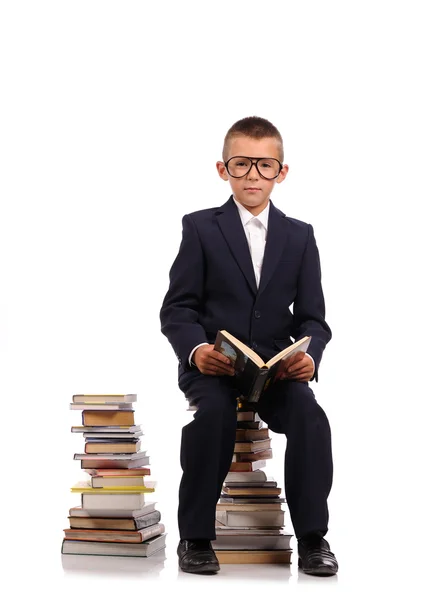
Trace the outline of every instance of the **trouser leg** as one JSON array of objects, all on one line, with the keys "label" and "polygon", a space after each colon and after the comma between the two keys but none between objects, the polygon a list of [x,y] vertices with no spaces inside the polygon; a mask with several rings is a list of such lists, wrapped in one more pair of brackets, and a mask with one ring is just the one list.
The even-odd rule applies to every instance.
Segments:
[{"label": "trouser leg", "polygon": [[183,428],[182,433],[180,457],[183,472],[179,488],[178,524],[181,539],[215,539],[215,514],[216,504],[220,496],[222,485],[231,464],[234,449],[236,430],[236,394],[224,380],[228,378],[202,376],[195,379],[186,389],[186,396],[198,406],[192,421]]},{"label": "trouser leg", "polygon": [[283,381],[276,382],[261,404],[259,412],[272,430],[285,434],[287,439],[285,458],[285,494],[295,534],[299,538],[311,532],[318,531],[325,535],[328,529],[328,521],[329,517],[327,500],[332,485],[333,467],[330,426],[325,412],[316,401],[314,394],[308,385],[299,382]]}]

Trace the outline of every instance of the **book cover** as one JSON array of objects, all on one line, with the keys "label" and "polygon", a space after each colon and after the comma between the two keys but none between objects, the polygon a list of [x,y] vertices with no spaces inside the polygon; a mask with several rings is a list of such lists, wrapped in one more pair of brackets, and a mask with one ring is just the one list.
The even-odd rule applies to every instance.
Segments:
[{"label": "book cover", "polygon": [[281,503],[268,502],[262,503],[256,503],[253,499],[249,502],[240,503],[232,502],[223,502],[219,499],[216,507],[216,511],[220,510],[229,511],[247,512],[268,511],[282,511]]},{"label": "book cover", "polygon": [[229,536],[243,536],[256,536],[260,535],[275,536],[284,534],[288,535],[290,533],[279,527],[264,527],[260,528],[252,527],[238,527],[240,528],[225,526],[216,521],[215,523],[216,533],[216,537]]},{"label": "book cover", "polygon": [[131,518],[135,519],[148,517],[154,512],[156,512],[156,502],[146,502],[141,508],[133,509],[111,508],[99,507],[98,509],[94,508],[86,508],[79,506],[74,507],[69,509],[69,517],[94,518]]},{"label": "book cover", "polygon": [[159,535],[165,532],[165,527],[161,522],[135,531],[106,529],[108,530],[92,529],[78,529],[72,528],[64,530],[65,535],[65,539],[74,540],[85,540],[122,543],[126,542],[131,543],[140,543]]},{"label": "book cover", "polygon": [[120,458],[116,460],[114,458],[118,455],[107,455],[109,458],[94,458],[94,455],[86,455],[88,457],[81,459],[81,468],[85,470],[92,469],[117,469],[126,468],[131,469],[145,466],[150,464],[150,457],[146,456],[143,456],[139,458],[128,459]]},{"label": "book cover", "polygon": [[242,487],[256,487],[261,488],[266,487],[270,488],[277,487],[277,482],[271,479],[269,480],[259,481],[243,479],[233,479],[232,476],[240,476],[253,475],[260,471],[255,472],[238,472],[236,473],[232,472],[228,473],[226,478],[224,484],[233,487],[241,488]]},{"label": "book cover", "polygon": [[86,426],[104,426],[119,425],[132,426],[135,424],[134,419],[134,410],[82,410],[82,424]]},{"label": "book cover", "polygon": [[122,469],[116,468],[118,469],[91,469],[84,469],[90,476],[105,477],[131,477],[138,476],[151,475],[151,471],[150,468],[142,468]]},{"label": "book cover", "polygon": [[230,511],[226,510],[216,510],[216,518],[221,524],[231,526],[247,526],[251,527],[268,526],[282,527],[284,524],[284,520],[285,512],[281,510],[268,510],[244,511],[234,510]]},{"label": "book cover", "polygon": [[123,477],[115,477],[91,476],[91,486],[94,488],[114,488],[127,487],[131,488],[138,487],[150,487],[154,488],[156,482],[146,480],[144,476],[132,476],[127,475]]},{"label": "book cover", "polygon": [[134,453],[123,453],[119,454],[115,453],[98,453],[94,454],[80,453],[74,453],[74,460],[79,460],[83,459],[88,461],[89,460],[99,460],[97,459],[118,461],[121,460],[133,460],[145,457],[147,451],[141,451]]},{"label": "book cover", "polygon": [[139,530],[145,528],[160,522],[161,514],[159,510],[154,510],[141,516],[137,517],[118,518],[105,516],[101,517],[87,516],[89,517],[77,516],[70,516],[68,517],[71,528],[80,529],[130,530],[128,531]]},{"label": "book cover", "polygon": [[238,485],[244,485],[246,481],[250,484],[254,483],[262,485],[267,482],[267,475],[261,468],[254,471],[248,472],[233,472],[231,471],[226,475],[224,484],[229,484],[238,483]]},{"label": "book cover", "polygon": [[160,550],[166,548],[165,540],[167,533],[162,534],[144,542],[135,544],[133,543],[125,543],[101,542],[74,540],[63,540],[61,550],[62,554],[75,554],[94,555],[117,556],[134,556],[147,557],[152,555]]},{"label": "book cover", "polygon": [[266,496],[268,497],[279,496],[283,488],[277,486],[273,487],[269,487],[249,486],[246,483],[243,487],[239,487],[230,485],[223,485],[222,489],[222,493],[226,494],[230,496]]},{"label": "book cover", "polygon": [[132,403],[137,401],[137,394],[74,394],[72,397],[72,403],[105,404],[117,404]]},{"label": "book cover", "polygon": [[212,541],[212,546],[215,551],[224,549],[227,550],[291,550],[290,542],[293,535],[288,533],[267,532],[253,535],[238,534],[240,533],[229,535],[221,534],[216,530],[216,540]]},{"label": "book cover", "polygon": [[260,440],[242,441],[235,442],[234,453],[252,453],[271,448],[271,439],[269,438]]},{"label": "book cover", "polygon": [[82,482],[77,483],[71,487],[71,492],[77,493],[78,492],[82,493],[95,494],[124,494],[147,493],[151,493],[155,492],[155,486],[149,487],[144,485],[142,486],[128,486],[130,485],[115,487],[94,487],[88,482]]},{"label": "book cover", "polygon": [[83,432],[83,436],[86,442],[91,442],[106,443],[129,442],[134,443],[138,441],[143,434],[142,432],[138,432],[133,434],[129,433],[112,433],[90,432]]},{"label": "book cover", "polygon": [[236,429],[236,442],[251,441],[270,439],[269,430],[266,426],[261,429]]},{"label": "book cover", "polygon": [[131,404],[119,404],[115,403],[111,404],[105,404],[95,403],[97,404],[89,403],[70,403],[70,410],[84,410],[107,411],[118,411],[131,410]]},{"label": "book cover", "polygon": [[259,414],[257,412],[249,411],[237,411],[237,428],[244,428],[259,429],[263,427],[263,422],[260,418]]},{"label": "book cover", "polygon": [[217,550],[215,552],[220,564],[291,564],[292,550]]},{"label": "book cover", "polygon": [[102,440],[97,442],[86,441],[84,451],[89,454],[112,453],[120,454],[125,453],[136,453],[140,451],[141,445],[141,441],[132,442],[134,441],[106,441]]},{"label": "book cover", "polygon": [[136,433],[140,435],[142,430],[140,425],[126,426],[122,425],[100,426],[88,426],[83,425],[79,426],[71,426],[71,433],[95,434],[102,433],[106,435],[109,434],[121,434],[123,435],[128,434],[135,435]]},{"label": "book cover", "polygon": [[[247,420],[243,421],[239,419],[238,418],[237,427],[240,428],[245,429],[258,430],[263,427],[263,422],[259,419],[256,421]],[[238,413],[238,415],[240,414],[242,413]]]},{"label": "book cover", "polygon": [[266,466],[266,460],[261,460],[252,461],[244,462],[232,462],[229,471],[234,472],[244,471],[246,472],[250,471],[254,471],[262,469]]},{"label": "book cover", "polygon": [[277,504],[283,504],[287,502],[284,498],[276,497],[272,497],[248,496],[238,497],[226,496],[222,494],[219,499],[220,505],[228,504],[237,505],[248,504],[253,502],[256,504],[264,504],[268,503]]},{"label": "book cover", "polygon": [[254,460],[267,460],[273,458],[273,452],[271,448],[267,449],[260,451],[248,453],[236,453],[235,456],[237,462],[241,462],[245,461],[248,462]]},{"label": "book cover", "polygon": [[139,509],[143,507],[145,502],[144,497],[144,493],[123,493],[115,494],[107,492],[109,493],[98,494],[96,493],[82,493],[81,496],[82,508],[87,509],[104,509],[108,508],[115,509]]}]

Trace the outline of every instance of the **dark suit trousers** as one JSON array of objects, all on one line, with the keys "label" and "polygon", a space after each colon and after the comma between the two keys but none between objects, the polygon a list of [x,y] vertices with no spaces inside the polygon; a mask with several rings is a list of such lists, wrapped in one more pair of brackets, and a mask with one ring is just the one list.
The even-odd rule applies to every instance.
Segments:
[{"label": "dark suit trousers", "polygon": [[[207,376],[191,372],[181,378],[180,387],[188,399],[198,406],[192,421],[183,428],[180,457],[183,473],[179,489],[178,525],[181,539],[215,539],[215,508],[220,495],[222,486],[230,466],[234,450],[236,426],[236,398],[239,394],[233,386],[234,378]],[[326,414],[316,401],[315,397],[308,384],[292,381],[280,381],[271,386],[258,405],[258,413],[272,431],[285,434],[287,439],[285,458],[285,494],[295,534],[299,538],[310,532],[319,531],[325,535],[328,529],[328,515],[327,498],[331,488],[333,470],[330,427]]]}]

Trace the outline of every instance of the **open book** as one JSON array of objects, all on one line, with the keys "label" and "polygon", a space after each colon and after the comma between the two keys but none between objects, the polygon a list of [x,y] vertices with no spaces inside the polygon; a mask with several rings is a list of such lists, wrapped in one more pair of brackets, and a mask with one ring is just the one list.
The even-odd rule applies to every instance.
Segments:
[{"label": "open book", "polygon": [[214,349],[230,359],[235,370],[235,376],[237,380],[237,385],[246,402],[257,402],[271,383],[277,379],[285,368],[285,360],[297,352],[306,352],[311,340],[311,336],[306,336],[292,344],[274,356],[266,364],[256,352],[225,330],[219,330],[214,345]]}]

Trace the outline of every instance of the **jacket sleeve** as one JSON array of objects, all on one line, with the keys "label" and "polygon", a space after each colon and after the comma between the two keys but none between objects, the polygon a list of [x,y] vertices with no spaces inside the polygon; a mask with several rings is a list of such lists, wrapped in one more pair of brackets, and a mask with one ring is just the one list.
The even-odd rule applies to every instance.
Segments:
[{"label": "jacket sleeve", "polygon": [[168,339],[173,348],[181,366],[186,369],[191,369],[188,359],[191,351],[195,346],[208,341],[204,328],[198,321],[203,294],[204,278],[204,260],[203,251],[196,226],[190,215],[184,215],[182,222],[182,239],[178,254],[170,270],[169,277],[170,283],[160,311],[161,331]]},{"label": "jacket sleeve", "polygon": [[313,336],[308,351],[315,363],[315,372],[312,379],[318,380],[318,371],[324,349],[332,336],[331,330],[325,320],[325,304],[321,281],[321,271],[319,254],[315,239],[312,225],[308,225],[308,234],[297,285],[297,294],[293,306],[293,336],[296,341],[305,336]]}]

